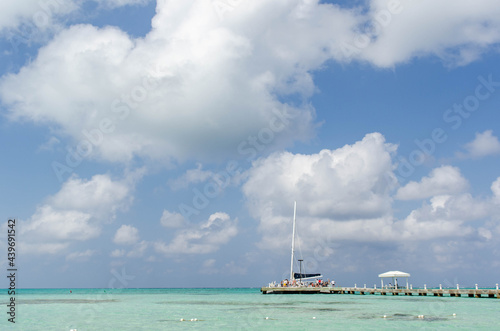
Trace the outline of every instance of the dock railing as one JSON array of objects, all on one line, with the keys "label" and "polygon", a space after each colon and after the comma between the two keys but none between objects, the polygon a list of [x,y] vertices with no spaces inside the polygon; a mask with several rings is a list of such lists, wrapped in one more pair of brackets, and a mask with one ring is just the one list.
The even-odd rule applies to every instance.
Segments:
[{"label": "dock railing", "polygon": [[401,295],[410,296],[463,297],[486,298],[500,298],[500,291],[497,284],[496,289],[492,288],[480,288],[477,286],[474,288],[462,288],[457,284],[457,288],[444,288],[441,286],[434,288],[427,288],[426,284],[423,288],[414,288],[413,286],[398,288],[394,286],[391,287],[377,288],[376,285],[372,288],[354,286],[354,287],[327,286],[315,287],[307,286],[309,287],[264,287],[260,289],[263,294],[314,294],[318,293],[325,294],[346,294],[369,295],[381,295],[385,296],[390,295],[394,296]]}]

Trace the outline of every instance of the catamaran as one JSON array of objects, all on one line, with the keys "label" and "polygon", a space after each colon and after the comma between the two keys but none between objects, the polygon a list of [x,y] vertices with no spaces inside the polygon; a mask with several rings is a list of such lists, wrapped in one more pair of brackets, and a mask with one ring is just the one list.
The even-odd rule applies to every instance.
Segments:
[{"label": "catamaran", "polygon": [[323,277],[321,274],[317,273],[314,274],[302,273],[302,259],[299,259],[299,273],[294,273],[293,269],[294,265],[295,245],[296,222],[296,201],[294,201],[293,227],[292,234],[292,240],[291,259],[290,274],[290,278],[291,282],[296,281],[300,282],[304,280],[320,278]]}]

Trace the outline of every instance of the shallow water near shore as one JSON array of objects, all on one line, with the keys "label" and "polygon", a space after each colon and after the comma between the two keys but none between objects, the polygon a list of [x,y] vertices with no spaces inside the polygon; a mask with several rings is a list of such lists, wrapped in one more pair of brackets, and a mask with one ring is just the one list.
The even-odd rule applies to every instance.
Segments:
[{"label": "shallow water near shore", "polygon": [[190,329],[217,330],[300,330],[337,329],[342,330],[419,329],[424,330],[447,329],[495,329],[500,323],[500,299],[483,298],[421,297],[366,295],[317,294],[311,295],[264,295],[255,289],[70,289],[49,289],[23,289],[16,293],[16,324],[8,323],[7,304],[10,297],[3,290],[0,300],[4,309],[0,323],[0,329],[37,330],[136,330],[140,329],[157,330],[185,330]]}]

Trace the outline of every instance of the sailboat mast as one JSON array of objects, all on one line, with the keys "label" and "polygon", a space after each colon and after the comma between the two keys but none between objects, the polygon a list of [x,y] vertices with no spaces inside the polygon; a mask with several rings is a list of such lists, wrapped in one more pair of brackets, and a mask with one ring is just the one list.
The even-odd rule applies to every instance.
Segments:
[{"label": "sailboat mast", "polygon": [[293,268],[294,256],[295,235],[296,217],[296,201],[294,201],[294,209],[293,222],[292,241],[291,261],[290,274],[290,280],[294,280]]}]

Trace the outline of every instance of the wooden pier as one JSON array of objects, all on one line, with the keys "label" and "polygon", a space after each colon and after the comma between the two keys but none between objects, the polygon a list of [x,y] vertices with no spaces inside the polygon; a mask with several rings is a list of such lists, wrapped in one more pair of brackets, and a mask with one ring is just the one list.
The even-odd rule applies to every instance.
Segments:
[{"label": "wooden pier", "polygon": [[389,289],[363,288],[355,287],[262,287],[260,291],[264,294],[346,294],[369,295],[386,295],[421,296],[452,297],[494,298],[500,298],[500,289],[405,289],[407,288]]}]

